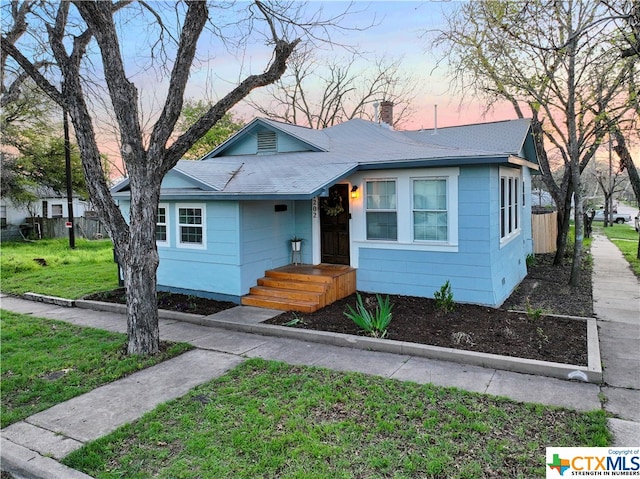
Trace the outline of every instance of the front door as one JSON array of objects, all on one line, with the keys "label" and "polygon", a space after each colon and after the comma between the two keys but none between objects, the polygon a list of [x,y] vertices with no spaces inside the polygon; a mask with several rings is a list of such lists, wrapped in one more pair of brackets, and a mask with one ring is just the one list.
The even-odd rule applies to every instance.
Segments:
[{"label": "front door", "polygon": [[335,264],[350,264],[349,211],[349,188],[347,184],[338,184],[331,187],[329,191],[329,197],[320,197],[321,262]]}]

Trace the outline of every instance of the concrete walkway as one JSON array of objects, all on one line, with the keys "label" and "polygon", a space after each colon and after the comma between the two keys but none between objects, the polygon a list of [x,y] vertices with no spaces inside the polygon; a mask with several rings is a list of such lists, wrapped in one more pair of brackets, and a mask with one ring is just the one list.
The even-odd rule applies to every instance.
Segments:
[{"label": "concrete walkway", "polygon": [[601,389],[604,397],[604,409],[618,418],[609,420],[610,428],[617,437],[629,437],[628,445],[640,446],[640,285],[618,248],[604,236],[595,234],[591,248],[591,253],[594,261],[592,281],[593,287],[594,313],[597,319],[599,333],[601,358],[603,365],[604,384]]},{"label": "concrete walkway", "polygon": [[[161,339],[188,342],[199,348],[183,355],[104,386],[32,416],[1,430],[1,455],[3,469],[13,472],[16,477],[55,478],[84,478],[88,476],[65,467],[56,461],[90,441],[98,438],[139,417],[159,404],[182,395],[195,386],[219,376],[251,356],[286,362],[290,364],[319,366],[344,371],[356,371],[406,381],[456,387],[466,390],[507,397],[515,400],[560,406],[583,411],[602,408],[601,397],[605,397],[603,408],[617,417],[609,422],[615,438],[615,446],[640,446],[640,288],[637,280],[615,246],[603,237],[596,236],[592,248],[594,263],[594,306],[600,330],[601,350],[605,382],[603,386],[402,355],[347,348],[284,338],[277,338],[202,326],[175,320],[160,320]],[[1,305],[3,309],[119,332],[126,332],[126,318],[121,314],[52,305],[3,296]],[[280,312],[248,307],[238,307],[215,315],[222,319],[247,323],[261,321]]]}]

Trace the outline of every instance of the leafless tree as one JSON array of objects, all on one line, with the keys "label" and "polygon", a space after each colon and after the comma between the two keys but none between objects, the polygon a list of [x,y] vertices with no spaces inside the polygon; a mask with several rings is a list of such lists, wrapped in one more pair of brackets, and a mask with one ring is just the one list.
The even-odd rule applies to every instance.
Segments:
[{"label": "leafless tree", "polygon": [[411,74],[402,71],[400,60],[391,60],[384,58],[369,60],[356,53],[344,59],[332,57],[320,56],[312,50],[299,50],[292,57],[289,71],[279,80],[265,89],[265,94],[259,98],[251,100],[247,103],[264,116],[289,123],[320,129],[355,118],[373,119],[374,111],[372,104],[386,100],[394,102],[394,126],[400,125],[408,119],[412,113],[411,106],[417,90],[417,83]]},{"label": "leafless tree", "polygon": [[[555,264],[562,264],[567,241],[572,201],[575,207],[575,236],[570,284],[577,285],[580,276],[584,230],[581,173],[592,158],[614,122],[621,121],[628,112],[628,104],[616,100],[623,94],[633,71],[633,62],[621,58],[607,23],[597,21],[607,8],[595,0],[576,1],[537,0],[526,2],[472,2],[463,4],[447,21],[447,28],[436,33],[435,44],[444,48],[443,60],[448,62],[455,87],[463,93],[481,95],[489,109],[498,102],[510,102],[518,117],[531,116],[537,151],[545,184],[559,209],[559,234]],[[562,159],[559,165],[553,165],[547,152],[553,152]],[[563,172],[560,182],[553,179],[554,166],[561,168]]]},{"label": "leafless tree", "polygon": [[610,207],[613,199],[615,195],[623,192],[628,184],[628,176],[624,174],[624,170],[619,163],[614,164],[610,156],[608,165],[603,162],[597,162],[591,174],[604,198],[604,227],[612,226],[611,213],[613,213]]},{"label": "leafless tree", "polygon": [[[321,12],[312,12],[306,4],[276,0],[269,2],[258,0],[241,4],[211,4],[201,0],[166,4],[129,1],[78,1],[67,2],[15,2],[3,7],[3,20],[8,19],[10,24],[3,35],[1,44],[3,68],[9,57],[16,70],[30,77],[44,92],[69,113],[74,127],[91,199],[111,236],[124,273],[127,302],[128,332],[128,353],[155,354],[159,348],[156,279],[158,256],[155,241],[157,207],[162,179],[192,145],[235,105],[255,89],[276,82],[285,71],[289,57],[302,40],[319,41],[325,38],[340,20],[341,14],[324,20]],[[191,71],[198,65],[197,46],[208,42],[229,45],[233,42],[230,32],[242,32],[246,37],[258,38],[271,48],[271,57],[262,73],[246,74],[184,133],[175,136],[174,131],[182,109],[185,90]],[[89,95],[94,85],[105,85],[118,128],[120,152],[130,179],[130,214],[127,220],[113,200],[104,176]],[[131,63],[143,61],[157,69],[158,77],[166,76],[168,85],[161,109],[149,133],[142,130],[139,106],[139,89],[131,72]],[[120,36],[144,22],[148,43],[138,42],[133,58],[123,47]],[[40,68],[44,61],[49,65],[48,71]],[[12,34],[27,31],[29,35]]]}]

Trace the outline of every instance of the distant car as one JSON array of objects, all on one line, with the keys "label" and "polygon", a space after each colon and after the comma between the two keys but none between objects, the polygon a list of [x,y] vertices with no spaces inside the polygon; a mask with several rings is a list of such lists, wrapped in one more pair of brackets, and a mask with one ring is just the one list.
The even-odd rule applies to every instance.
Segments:
[{"label": "distant car", "polygon": [[[631,221],[631,215],[627,214],[617,213],[613,213],[613,222],[620,224]],[[600,209],[595,211],[595,215],[593,219],[595,221],[604,221],[604,210]]]}]

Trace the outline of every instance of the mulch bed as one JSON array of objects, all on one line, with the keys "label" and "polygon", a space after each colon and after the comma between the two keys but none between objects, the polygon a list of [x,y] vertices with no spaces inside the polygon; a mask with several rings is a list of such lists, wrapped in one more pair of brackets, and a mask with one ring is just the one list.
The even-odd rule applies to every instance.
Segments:
[{"label": "mulch bed", "polygon": [[[453,312],[441,312],[433,299],[407,296],[389,295],[393,316],[386,339],[419,343],[443,347],[579,365],[587,365],[586,334],[586,321],[573,319],[544,316],[534,319],[526,314],[468,304],[456,304]],[[349,319],[344,316],[348,304],[355,308],[356,295],[352,295],[313,313],[297,313],[287,312],[269,320],[265,323],[282,325],[292,320],[297,321],[294,327],[358,335],[365,334]],[[375,307],[377,301],[374,295],[362,293],[365,306]]]},{"label": "mulch bed", "polygon": [[[559,318],[551,314],[587,317],[593,317],[593,305],[591,285],[591,262],[584,260],[580,284],[576,287],[568,286],[571,262],[569,257],[561,267],[552,265],[553,255],[537,255],[536,264],[528,266],[528,275],[500,309],[457,303],[454,312],[444,313],[438,310],[433,299],[393,295],[389,296],[393,309],[393,319],[389,327],[387,338],[444,347],[579,365],[587,365],[586,320]],[[312,314],[287,312],[265,322],[269,324],[284,324],[296,319],[295,327],[352,334],[363,334],[352,321],[344,316],[348,304],[355,308],[356,296],[352,295]],[[177,294],[159,293],[159,308],[206,315],[212,314],[237,305],[231,303]],[[96,294],[86,299],[124,303],[124,290]],[[375,305],[375,295],[363,294],[363,299]],[[543,316],[534,319],[535,310],[542,310]]]}]

